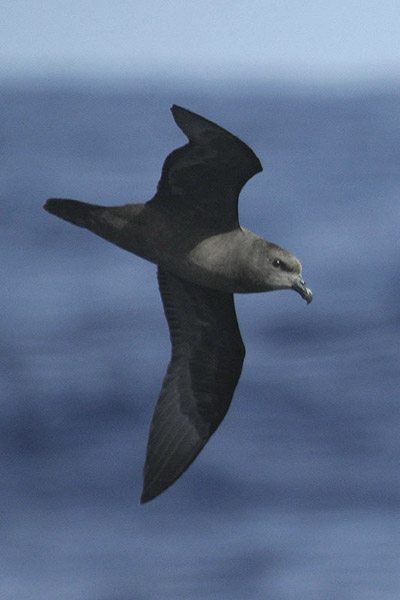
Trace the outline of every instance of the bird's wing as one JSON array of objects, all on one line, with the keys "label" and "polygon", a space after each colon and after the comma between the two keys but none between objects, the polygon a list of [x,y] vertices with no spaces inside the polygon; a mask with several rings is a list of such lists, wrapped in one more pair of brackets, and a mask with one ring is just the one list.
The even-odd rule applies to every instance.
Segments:
[{"label": "bird's wing", "polygon": [[150,202],[160,210],[172,212],[173,216],[178,215],[187,222],[196,224],[196,228],[203,228],[218,232],[228,231],[238,227],[238,197],[242,188],[251,177],[262,170],[261,163],[255,154],[244,142],[214,123],[184,108],[175,105],[170,109],[177,124],[189,139],[189,143],[172,152],[165,160],[156,195]]},{"label": "bird's wing", "polygon": [[233,295],[188,283],[159,267],[158,274],[160,290],[171,337],[172,355],[151,423],[144,474],[144,484],[141,502],[147,502],[164,491],[184,472],[196,457],[223,419],[228,409],[241,372],[245,352],[236,317]]}]

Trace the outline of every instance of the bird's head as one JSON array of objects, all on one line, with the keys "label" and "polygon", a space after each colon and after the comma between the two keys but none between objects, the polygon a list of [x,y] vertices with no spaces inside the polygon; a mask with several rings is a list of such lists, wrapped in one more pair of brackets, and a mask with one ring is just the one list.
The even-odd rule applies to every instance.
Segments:
[{"label": "bird's head", "polygon": [[268,242],[267,262],[263,264],[266,271],[265,275],[273,290],[284,289],[292,289],[297,292],[305,299],[308,305],[312,301],[313,297],[312,291],[307,287],[305,282],[302,277],[302,266],[299,260],[293,255],[279,246]]}]

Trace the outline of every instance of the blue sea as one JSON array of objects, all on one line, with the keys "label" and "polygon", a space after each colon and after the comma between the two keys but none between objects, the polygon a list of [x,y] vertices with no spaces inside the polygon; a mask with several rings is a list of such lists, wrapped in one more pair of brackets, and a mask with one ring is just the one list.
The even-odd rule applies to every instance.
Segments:
[{"label": "blue sea", "polygon": [[[400,596],[400,391],[400,89],[385,87],[295,90],[275,85],[216,87],[160,86],[133,82],[129,89],[97,85],[3,86],[0,95],[1,213],[0,464],[1,495],[0,598],[6,600],[397,600]],[[169,337],[156,282],[156,267],[46,213],[41,207],[48,197],[66,197],[104,205],[146,201],[153,196],[166,154],[187,141],[168,112],[174,102],[219,123],[252,146],[265,168],[245,186],[240,199],[241,224],[297,255],[303,263],[303,275],[315,298],[309,307],[298,295],[288,291],[236,296],[237,313],[247,352],[243,372],[227,417],[193,465],[168,491],[147,505],[139,505],[148,426],[170,355]]]}]

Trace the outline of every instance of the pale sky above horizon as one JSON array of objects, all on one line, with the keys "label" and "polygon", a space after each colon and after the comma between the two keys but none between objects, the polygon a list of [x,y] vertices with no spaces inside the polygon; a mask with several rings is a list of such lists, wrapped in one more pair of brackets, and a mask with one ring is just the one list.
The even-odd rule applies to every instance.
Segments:
[{"label": "pale sky above horizon", "polygon": [[234,78],[245,74],[256,77],[330,80],[395,77],[400,75],[400,2],[396,0],[346,0],[327,1],[307,0],[169,0],[61,0],[51,1],[7,0],[2,5],[0,28],[1,77],[34,77],[38,76],[114,78],[124,80],[135,74],[141,76]]}]

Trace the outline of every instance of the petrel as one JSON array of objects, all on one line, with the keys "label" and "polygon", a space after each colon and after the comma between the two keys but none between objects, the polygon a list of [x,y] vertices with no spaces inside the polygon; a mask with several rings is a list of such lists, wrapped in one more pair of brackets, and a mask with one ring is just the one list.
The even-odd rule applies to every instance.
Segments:
[{"label": "petrel", "polygon": [[144,472],[144,482],[141,502],[145,503],[159,495],[175,482],[192,463],[226,415],[241,373],[245,351],[236,316],[233,294],[271,291],[281,289],[295,290],[310,304],[313,295],[303,280],[301,263],[293,254],[240,226],[238,218],[238,196],[245,183],[262,169],[259,159],[245,143],[218,125],[184,108],[174,105],[171,110],[176,123],[190,141],[167,156],[155,196],[150,201],[119,206],[101,206],[68,199],[49,199],[44,206],[47,211],[80,227],[86,228],[116,245],[157,265],[159,287],[170,334],[172,348],[171,357],[151,423]]}]

